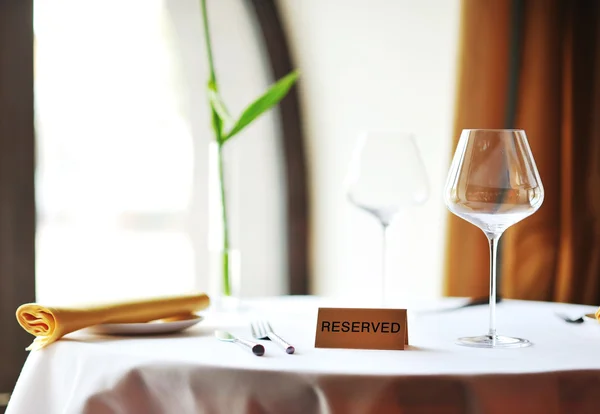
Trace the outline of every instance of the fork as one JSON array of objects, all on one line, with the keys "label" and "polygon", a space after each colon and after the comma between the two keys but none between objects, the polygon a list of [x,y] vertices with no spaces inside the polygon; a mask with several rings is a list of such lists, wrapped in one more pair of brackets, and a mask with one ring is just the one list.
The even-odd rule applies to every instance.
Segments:
[{"label": "fork", "polygon": [[284,349],[287,354],[292,354],[295,352],[295,348],[273,332],[273,329],[268,321],[257,321],[252,323],[251,324],[251,328],[252,336],[257,339],[266,340],[271,340]]}]

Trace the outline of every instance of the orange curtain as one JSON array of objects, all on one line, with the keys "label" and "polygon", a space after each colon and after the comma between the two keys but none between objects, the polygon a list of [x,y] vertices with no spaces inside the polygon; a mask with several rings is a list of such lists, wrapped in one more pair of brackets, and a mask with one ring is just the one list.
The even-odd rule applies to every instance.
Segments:
[{"label": "orange curtain", "polygon": [[[486,0],[463,0],[454,143],[455,148],[461,130],[465,128],[521,128],[526,131],[545,189],[545,201],[537,213],[507,230],[502,237],[500,275],[502,296],[514,298],[595,304],[600,304],[600,2],[593,0],[516,0],[508,1]],[[489,284],[489,253],[486,239],[481,230],[457,217],[450,215],[448,236],[446,294],[453,296],[486,296]]]}]

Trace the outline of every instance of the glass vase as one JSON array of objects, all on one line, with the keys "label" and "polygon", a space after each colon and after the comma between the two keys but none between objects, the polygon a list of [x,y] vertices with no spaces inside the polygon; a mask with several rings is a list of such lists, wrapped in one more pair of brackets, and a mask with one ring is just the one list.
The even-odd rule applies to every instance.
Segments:
[{"label": "glass vase", "polygon": [[240,308],[241,294],[240,290],[241,286],[240,259],[240,251],[236,249],[231,249],[227,250],[215,250],[209,252],[209,271],[210,289],[209,294],[213,308],[217,311],[238,311]]},{"label": "glass vase", "polygon": [[209,212],[208,233],[209,263],[209,292],[213,308],[220,311],[234,311],[238,309],[241,296],[241,255],[239,250],[236,246],[236,239],[234,233],[235,209],[234,207],[237,203],[235,183],[235,144],[231,142],[221,145],[216,142],[210,142],[208,151],[209,181],[208,190]]}]

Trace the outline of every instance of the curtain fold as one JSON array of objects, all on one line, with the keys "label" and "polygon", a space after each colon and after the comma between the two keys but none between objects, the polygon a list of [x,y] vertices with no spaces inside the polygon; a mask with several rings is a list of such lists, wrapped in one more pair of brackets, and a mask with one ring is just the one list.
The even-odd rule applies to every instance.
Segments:
[{"label": "curtain fold", "polygon": [[[600,303],[600,2],[593,0],[570,1],[566,0],[527,1],[516,7],[517,0],[501,2],[493,1],[463,0],[462,24],[454,140],[455,147],[461,130],[465,128],[521,128],[526,131],[545,189],[545,201],[538,212],[507,230],[502,238],[501,293],[510,298],[596,304]],[[487,242],[480,229],[451,215],[449,221],[445,294],[453,296],[483,296],[487,294],[489,281],[489,256]],[[510,64],[519,53],[516,84],[509,79]],[[522,20],[517,48],[510,45],[511,34]],[[510,105],[511,85],[516,87],[516,105]],[[513,118],[515,125],[507,125],[501,121]]]},{"label": "curtain fold", "polygon": [[[462,129],[471,128],[503,128],[505,119],[504,110],[507,103],[509,47],[510,31],[510,2],[463,0],[461,15],[461,31],[459,37],[459,58],[457,94],[455,104],[456,108],[452,148],[455,149]],[[453,296],[484,296],[488,293],[489,279],[489,251],[485,236],[479,228],[451,214],[448,223],[447,255],[445,289],[447,294]]]}]

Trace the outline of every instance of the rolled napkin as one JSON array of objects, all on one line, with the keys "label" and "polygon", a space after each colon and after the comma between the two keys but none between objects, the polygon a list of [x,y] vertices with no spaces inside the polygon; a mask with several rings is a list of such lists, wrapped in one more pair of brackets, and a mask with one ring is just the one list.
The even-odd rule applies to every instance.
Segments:
[{"label": "rolled napkin", "polygon": [[37,337],[26,350],[35,350],[40,349],[58,340],[69,333],[95,325],[110,323],[142,323],[162,319],[188,315],[208,307],[210,303],[209,297],[204,293],[177,296],[161,297],[141,300],[77,307],[45,307],[35,303],[21,305],[16,312],[16,316],[19,323],[25,330]]}]

